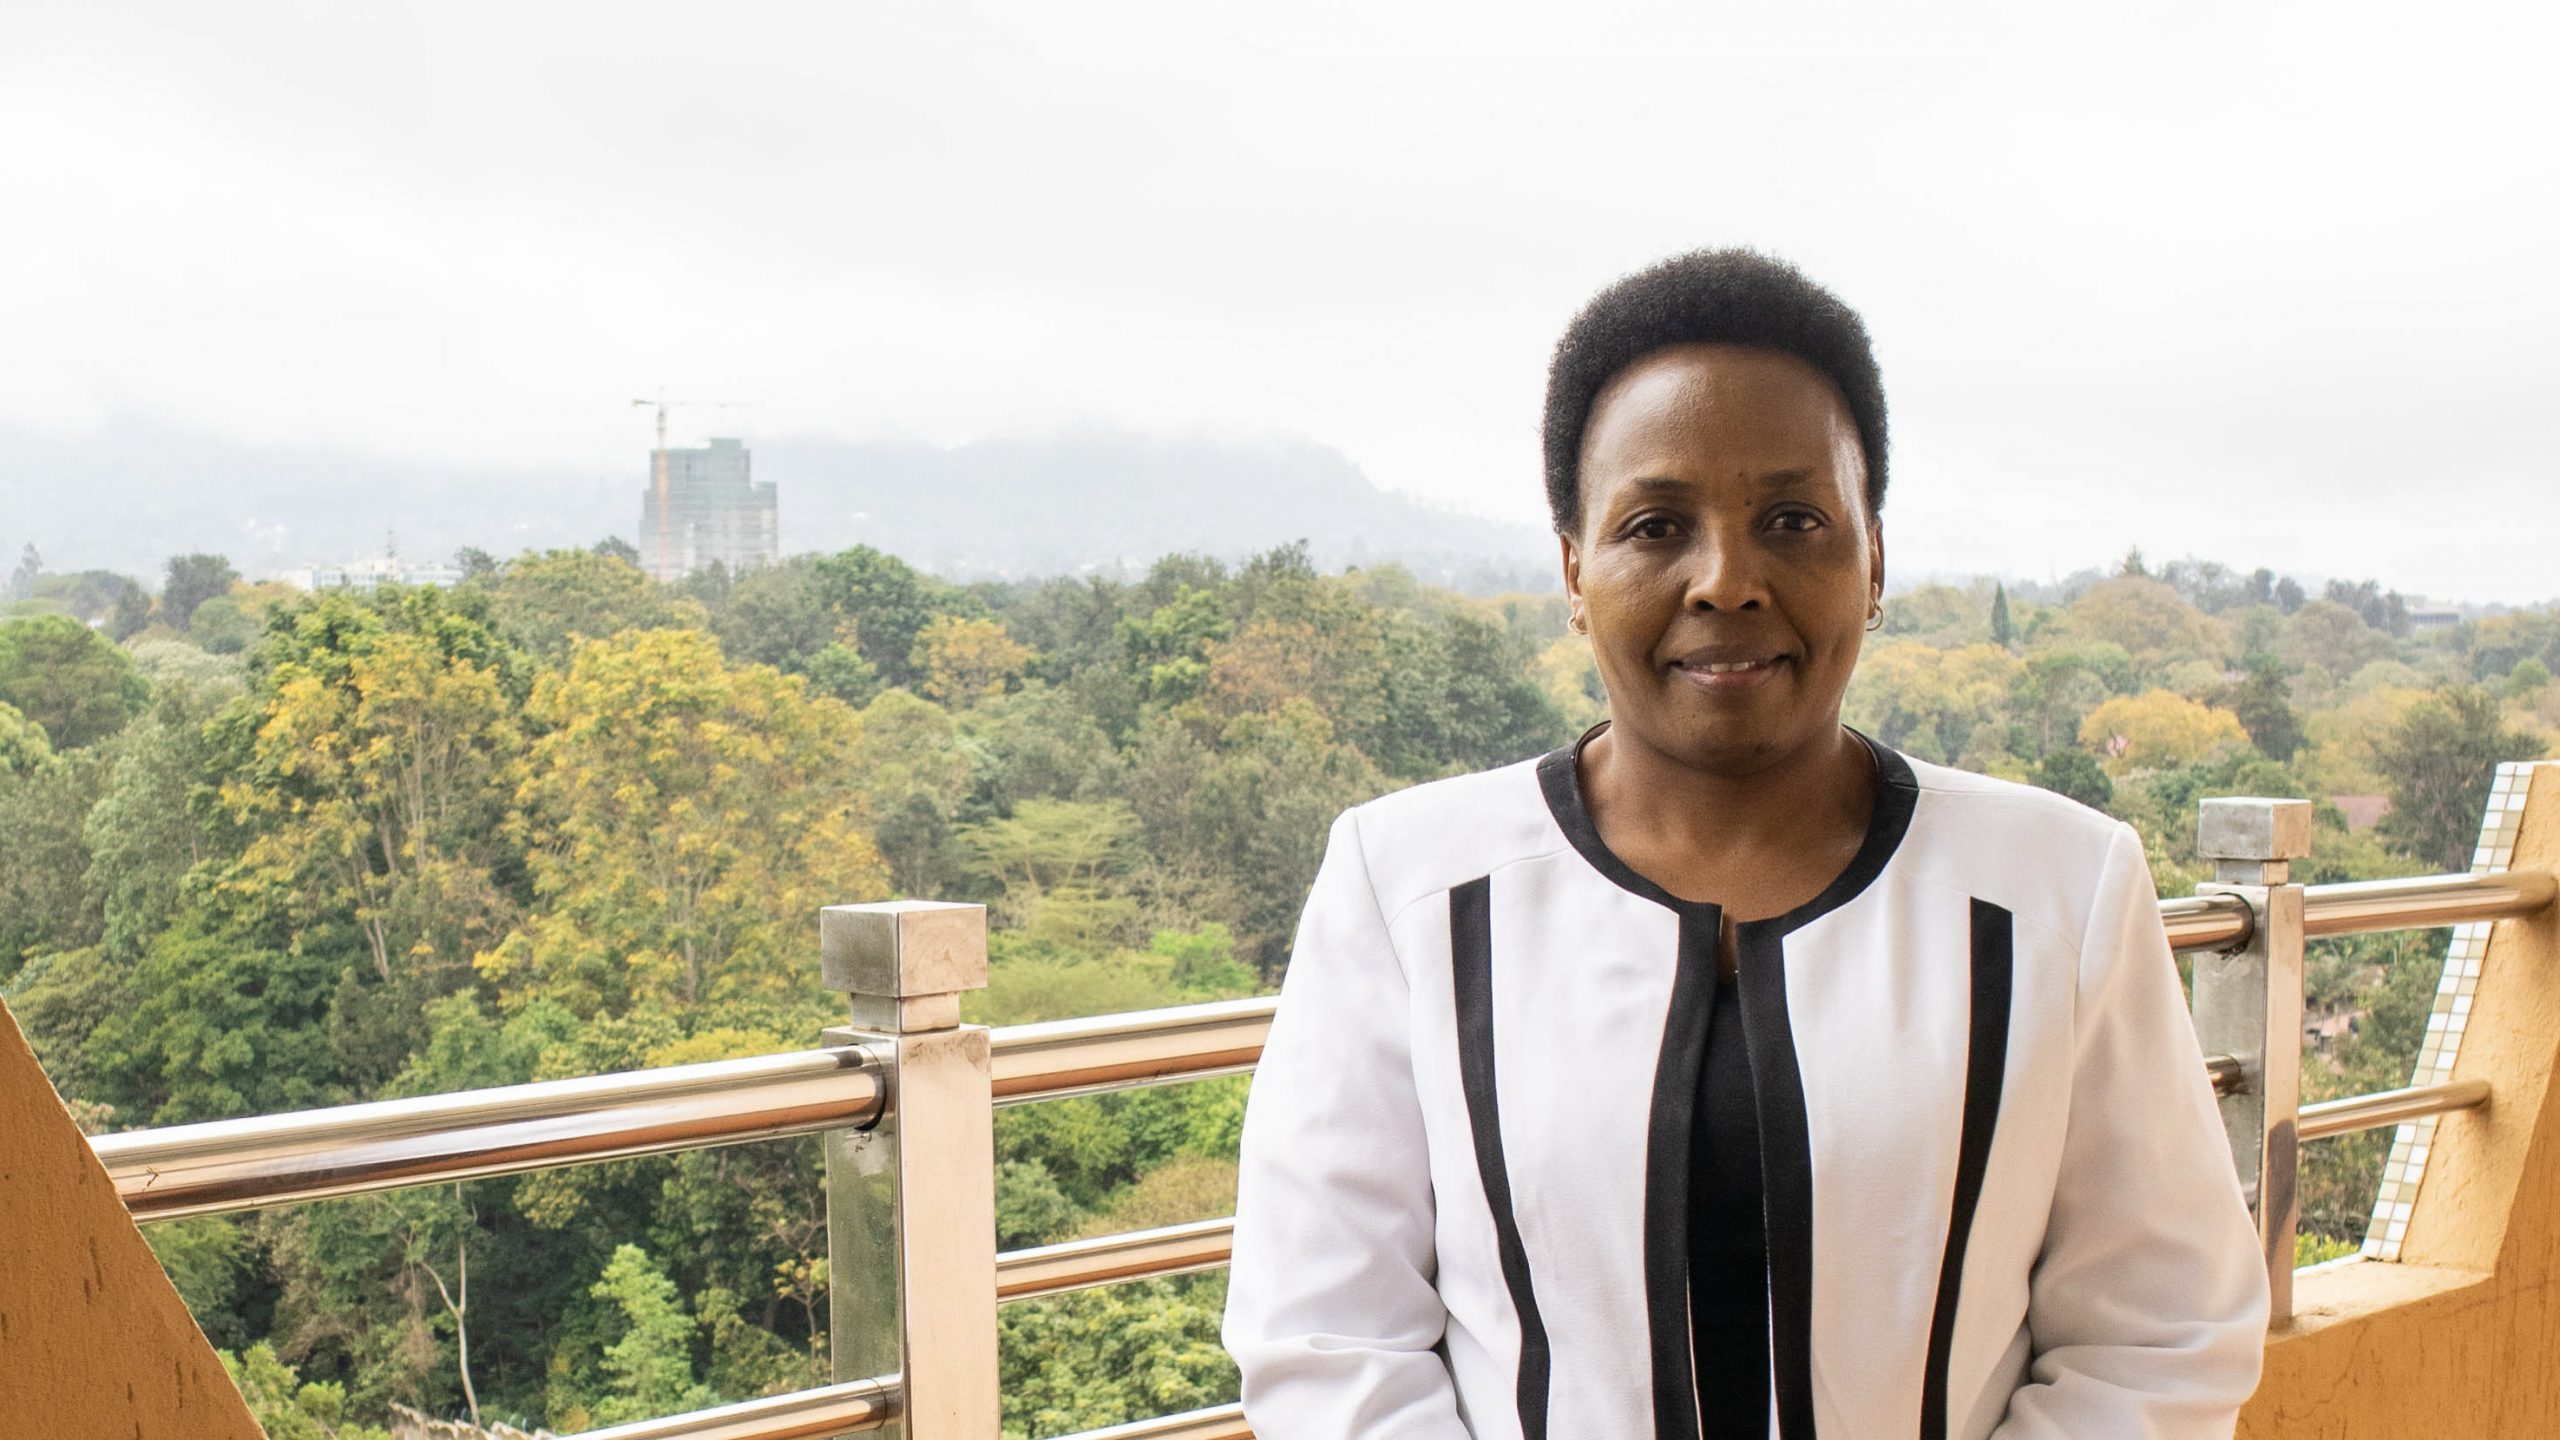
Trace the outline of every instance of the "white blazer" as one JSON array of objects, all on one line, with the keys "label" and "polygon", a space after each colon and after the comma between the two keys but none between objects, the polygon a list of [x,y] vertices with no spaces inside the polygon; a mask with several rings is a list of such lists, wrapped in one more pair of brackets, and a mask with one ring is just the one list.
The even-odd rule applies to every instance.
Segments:
[{"label": "white blazer", "polygon": [[[1772,1434],[1787,1440],[2227,1440],[2259,1376],[2268,1305],[2265,1269],[2132,829],[2048,792],[1906,759],[1879,744],[1880,785],[1867,837],[1847,873],[1794,913],[1738,925],[1741,1007],[1761,1131],[1769,1260]],[[1715,978],[1719,908],[1670,896],[1601,843],[1575,777],[1576,744],[1535,760],[1412,788],[1348,810],[1333,824],[1247,1111],[1225,1341],[1241,1368],[1245,1413],[1261,1440],[1693,1440],[1699,1431],[1685,1292],[1689,1117]]]}]

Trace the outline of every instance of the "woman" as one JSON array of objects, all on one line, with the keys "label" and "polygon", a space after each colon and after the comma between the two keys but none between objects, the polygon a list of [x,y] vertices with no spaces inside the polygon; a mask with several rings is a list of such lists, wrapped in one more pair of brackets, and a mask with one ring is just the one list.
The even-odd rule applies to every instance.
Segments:
[{"label": "woman", "polygon": [[1340,816],[1309,900],[1246,1122],[1226,1341],[1241,1367],[1247,1416],[1263,1440],[1597,1437],[2227,1440],[2258,1375],[2267,1305],[2264,1269],[2167,948],[2141,846],[2129,827],[2049,793],[1910,760],[1841,726],[1839,706],[1883,593],[1884,401],[1863,324],[1833,297],[1776,260],[1725,250],[1678,258],[1603,291],[1567,329],[1552,367],[1545,428],[1548,487],[1573,621],[1591,639],[1612,719],[1547,757],[1387,795]]}]

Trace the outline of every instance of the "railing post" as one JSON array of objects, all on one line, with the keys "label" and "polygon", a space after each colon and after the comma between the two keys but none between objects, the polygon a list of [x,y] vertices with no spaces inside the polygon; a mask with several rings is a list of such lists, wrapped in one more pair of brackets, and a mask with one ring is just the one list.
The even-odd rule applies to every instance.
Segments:
[{"label": "railing post", "polygon": [[989,1031],[959,1023],[959,994],[987,984],[985,912],[982,906],[901,901],[825,908],[821,915],[821,954],[826,986],[850,996],[852,1026],[826,1031],[827,1043],[871,1046],[882,1057],[890,1086],[884,1119],[868,1130],[830,1132],[826,1143],[832,1364],[837,1381],[898,1376],[897,1418],[880,1433],[912,1440],[984,1440],[998,1432],[996,1287]]},{"label": "railing post", "polygon": [[2241,1063],[2241,1082],[2218,1101],[2240,1177],[2251,1198],[2268,1267],[2272,1322],[2290,1319],[2298,1207],[2297,1183],[2305,937],[2303,888],[2291,880],[2290,863],[2310,854],[2311,807],[2308,801],[2258,798],[2207,798],[2200,805],[2198,853],[2215,864],[2215,878],[2197,892],[2237,894],[2250,904],[2254,921],[2249,939],[2237,949],[2198,954],[2193,961],[2191,1005],[2204,1053],[2230,1055]]}]

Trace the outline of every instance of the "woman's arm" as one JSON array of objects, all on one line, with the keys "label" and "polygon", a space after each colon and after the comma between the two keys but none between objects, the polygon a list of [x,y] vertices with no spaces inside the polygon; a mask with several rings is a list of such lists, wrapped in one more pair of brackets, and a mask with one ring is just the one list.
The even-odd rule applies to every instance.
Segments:
[{"label": "woman's arm", "polygon": [[2257,1386],[2264,1349],[2269,1297],[2265,1269],[2160,920],[2140,841],[2122,827],[2109,855],[2080,959],[2075,1068],[2066,1142],[2045,1245],[2029,1284],[2030,1379],[2015,1394],[1993,1440],[2230,1440],[2238,1411]]},{"label": "woman's arm", "polygon": [[1223,1336],[1242,1373],[1245,1413],[1261,1440],[1464,1440],[1449,1372],[1436,1351],[1447,1317],[1434,1285],[1434,1212],[1425,1135],[1410,1064],[1407,987],[1368,874],[1355,813],[1338,818],[1301,920],[1278,1014],[1258,1069],[1244,1126],[1232,1268]]}]

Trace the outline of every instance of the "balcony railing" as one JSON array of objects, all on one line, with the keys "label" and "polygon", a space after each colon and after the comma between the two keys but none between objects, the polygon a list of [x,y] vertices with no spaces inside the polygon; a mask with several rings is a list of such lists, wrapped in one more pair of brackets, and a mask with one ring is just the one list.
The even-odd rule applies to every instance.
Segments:
[{"label": "balcony railing", "polygon": [[[958,995],[986,981],[984,912],[973,906],[897,902],[827,909],[821,919],[821,962],[830,987],[848,994],[856,1023],[803,1052],[100,1136],[93,1144],[134,1217],[152,1221],[813,1133],[826,1136],[836,1385],[592,1432],[584,1440],[785,1440],[883,1430],[918,1440],[979,1440],[997,1425],[995,1307],[1016,1300],[1213,1268],[1228,1260],[1233,1221],[1222,1218],[999,1254],[993,1248],[992,1107],[1247,1072],[1258,1060],[1277,1002],[1261,998],[988,1030],[958,1023]],[[2301,1143],[2493,1102],[2484,1082],[2435,1084],[2300,1106],[2303,950],[2306,939],[2524,917],[2553,904],[2554,877],[2538,872],[2470,874],[2308,887],[2291,884],[2288,865],[2309,852],[2306,802],[2219,798],[2203,802],[2199,849],[2217,866],[2215,883],[2159,907],[2173,949],[2195,955],[2193,1001],[2204,1057],[2270,1257],[2279,1319],[2289,1312],[2297,1158]],[[1250,1435],[1237,1405],[1089,1431],[1074,1440],[1243,1440]]]}]

